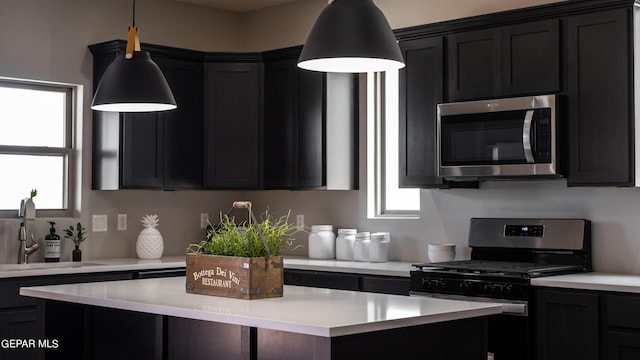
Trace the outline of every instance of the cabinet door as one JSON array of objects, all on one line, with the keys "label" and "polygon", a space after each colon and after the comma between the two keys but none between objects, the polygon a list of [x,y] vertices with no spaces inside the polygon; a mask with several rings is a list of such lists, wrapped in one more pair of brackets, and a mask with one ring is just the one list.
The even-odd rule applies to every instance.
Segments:
[{"label": "cabinet door", "polygon": [[508,26],[501,28],[502,36],[502,94],[507,95],[516,95],[554,93],[560,90],[560,42],[559,19],[554,19],[543,21],[526,23]]},{"label": "cabinet door", "polygon": [[443,101],[443,41],[441,37],[400,42],[400,47],[407,66],[399,72],[399,183],[400,187],[437,187],[444,182],[437,175],[436,115],[437,111],[436,105]]},{"label": "cabinet door", "polygon": [[606,346],[606,359],[613,360],[623,360],[640,359],[640,296],[624,294],[625,295],[606,295],[606,319],[607,323]]},{"label": "cabinet door", "polygon": [[163,132],[163,122],[158,113],[147,112],[149,113],[121,113],[121,122],[121,171],[120,188],[128,188],[162,189],[164,183]]},{"label": "cabinet door", "polygon": [[206,155],[206,188],[233,188],[256,189],[260,187],[261,109],[260,95],[261,79],[261,65],[249,63],[212,63],[206,65]]},{"label": "cabinet door", "polygon": [[178,105],[177,109],[161,113],[164,124],[163,132],[164,150],[163,158],[164,162],[164,189],[189,188],[201,188],[203,175],[203,112],[202,108],[203,78],[202,63],[198,62],[166,58],[162,63],[162,69]]},{"label": "cabinet door", "polygon": [[597,294],[559,290],[539,289],[536,293],[536,342],[536,358],[542,360],[564,360],[568,359],[597,360],[599,356],[599,302]]},{"label": "cabinet door", "polygon": [[294,58],[289,60],[271,61],[266,63],[265,68],[264,141],[264,186],[268,189],[289,189],[293,187],[293,153],[294,149],[292,140],[294,132],[293,126],[295,113],[297,109],[296,78],[296,62]]},{"label": "cabinet door", "polygon": [[[31,340],[36,341],[43,338],[39,333],[38,329],[37,316],[35,307],[5,310],[0,311],[0,339],[5,340],[17,339],[26,341]],[[0,347],[0,358],[5,359],[40,359],[43,351],[37,347],[37,342],[35,348],[12,348],[8,346],[4,346]]]},{"label": "cabinet door", "polygon": [[629,332],[610,330],[607,333],[606,342],[607,340],[606,359],[609,360],[635,360],[640,359],[640,335],[636,332]]},{"label": "cabinet door", "polygon": [[501,55],[500,28],[480,30],[455,34],[447,36],[448,44],[448,73],[449,101],[454,101],[484,98],[491,98],[501,94],[500,74],[501,64]]},{"label": "cabinet door", "polygon": [[294,188],[318,188],[326,184],[324,175],[325,143],[325,75],[320,72],[309,71],[296,68],[297,78],[297,114],[294,126],[296,136],[294,140],[294,159],[293,164]]},{"label": "cabinet door", "polygon": [[632,81],[631,60],[629,34],[632,29],[628,10],[622,9],[569,17],[567,22],[568,40],[567,66],[568,76],[568,128],[564,129],[567,134],[569,145],[568,151],[569,170],[567,176],[568,186],[594,185],[624,186],[633,184],[633,121],[630,109]]}]

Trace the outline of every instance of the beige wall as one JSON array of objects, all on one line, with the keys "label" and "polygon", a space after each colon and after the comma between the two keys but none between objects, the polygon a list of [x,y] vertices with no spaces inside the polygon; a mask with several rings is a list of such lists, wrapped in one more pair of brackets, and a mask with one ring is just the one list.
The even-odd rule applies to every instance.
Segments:
[{"label": "beige wall", "polygon": [[[135,240],[141,228],[139,221],[144,214],[157,213],[161,219],[159,229],[165,237],[166,255],[181,255],[189,243],[199,240],[204,235],[199,226],[199,214],[206,211],[213,217],[218,211],[227,209],[233,200],[242,198],[254,201],[258,210],[263,211],[268,207],[277,215],[292,209],[292,214],[305,214],[307,224],[329,223],[339,227],[356,227],[361,230],[390,230],[392,235],[391,259],[409,261],[426,261],[426,243],[452,242],[457,244],[460,256],[468,255],[464,249],[469,218],[486,216],[551,217],[584,217],[593,221],[596,270],[640,273],[640,223],[637,219],[640,212],[640,194],[638,189],[615,189],[567,188],[563,181],[523,182],[500,182],[484,184],[480,190],[421,190],[421,215],[419,220],[372,220],[366,218],[366,191],[364,161],[360,162],[361,188],[357,191],[262,191],[240,192],[206,191],[178,191],[172,192],[133,190],[108,192],[90,190],[91,98],[91,56],[87,48],[89,44],[125,37],[130,20],[130,0],[3,0],[0,15],[0,76],[16,77],[72,83],[84,86],[83,122],[80,136],[82,171],[81,221],[89,226],[90,214],[107,214],[109,218],[108,233],[91,233],[83,248],[86,258],[135,256]],[[265,50],[301,44],[326,0],[303,0],[298,3],[242,15],[218,11],[168,0],[138,0],[137,22],[143,42],[208,51]],[[545,3],[538,0],[376,0],[394,28],[409,26]],[[0,221],[0,260],[11,261],[15,258],[18,221],[13,219]],[[130,230],[122,232],[115,231],[117,213],[128,213]],[[46,219],[37,219],[36,238],[42,238],[47,232]],[[63,241],[63,259],[70,259],[71,244]],[[59,219],[59,230],[77,219]],[[302,235],[299,242],[306,243]]]},{"label": "beige wall", "polygon": [[[327,0],[303,0],[296,3],[279,6],[250,13],[242,16],[242,30],[245,43],[244,48],[250,50],[267,50],[303,44],[318,15],[327,5]],[[562,0],[426,0],[374,0],[376,4],[386,16],[392,28],[395,29],[424,24],[440,22],[448,20],[497,12],[557,2]]]}]

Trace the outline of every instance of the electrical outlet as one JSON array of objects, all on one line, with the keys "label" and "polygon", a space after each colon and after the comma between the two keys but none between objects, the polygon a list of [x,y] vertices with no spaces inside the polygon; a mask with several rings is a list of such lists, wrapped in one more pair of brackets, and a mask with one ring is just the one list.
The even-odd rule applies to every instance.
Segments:
[{"label": "electrical outlet", "polygon": [[120,231],[126,231],[127,229],[127,214],[118,214],[117,230]]},{"label": "electrical outlet", "polygon": [[106,215],[92,215],[92,232],[107,232],[108,216]]},{"label": "electrical outlet", "polygon": [[302,214],[297,214],[296,217],[296,226],[299,227],[304,227],[304,215]]},{"label": "electrical outlet", "polygon": [[209,214],[207,213],[201,213],[200,218],[200,223],[201,229],[205,229],[207,227],[209,220]]}]

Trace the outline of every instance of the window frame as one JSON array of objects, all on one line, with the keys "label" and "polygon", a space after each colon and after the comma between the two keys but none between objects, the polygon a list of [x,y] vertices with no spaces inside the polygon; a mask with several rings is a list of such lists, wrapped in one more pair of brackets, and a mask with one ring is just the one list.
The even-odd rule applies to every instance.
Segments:
[{"label": "window frame", "polygon": [[[78,97],[82,87],[77,85],[8,78],[0,77],[0,87],[57,92],[65,94],[64,135],[64,147],[32,146],[6,145],[0,145],[0,155],[53,156],[62,158],[63,164],[63,187],[62,192],[63,200],[62,209],[44,209],[37,208],[37,197],[35,198],[36,206],[36,213],[38,217],[73,217],[75,200],[75,155],[74,126],[79,119],[79,110],[77,109]],[[0,209],[0,218],[8,219],[17,217],[19,203],[15,209]]]},{"label": "window frame", "polygon": [[[387,190],[386,175],[388,168],[385,160],[387,149],[387,123],[386,74],[383,72],[367,73],[367,153],[367,218],[372,219],[420,219],[420,207],[416,210],[387,210]],[[419,197],[421,192],[418,188]]]}]

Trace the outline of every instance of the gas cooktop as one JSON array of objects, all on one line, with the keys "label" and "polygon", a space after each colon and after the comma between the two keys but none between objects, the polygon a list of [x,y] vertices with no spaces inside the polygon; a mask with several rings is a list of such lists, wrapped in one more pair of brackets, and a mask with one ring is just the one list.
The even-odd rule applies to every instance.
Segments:
[{"label": "gas cooktop", "polygon": [[457,261],[433,263],[414,264],[413,266],[424,270],[429,269],[429,271],[447,271],[474,274],[489,274],[498,276],[503,275],[516,275],[532,277],[548,273],[553,273],[555,274],[568,271],[580,271],[583,267],[579,265],[545,264],[541,263],[514,262],[482,260],[465,260],[461,261]]}]

